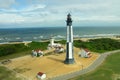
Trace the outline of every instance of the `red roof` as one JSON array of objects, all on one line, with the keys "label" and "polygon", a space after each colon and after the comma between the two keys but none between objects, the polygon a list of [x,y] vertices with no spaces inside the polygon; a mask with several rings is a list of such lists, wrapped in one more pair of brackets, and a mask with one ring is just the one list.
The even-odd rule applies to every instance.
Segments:
[{"label": "red roof", "polygon": [[87,52],[91,52],[87,49],[83,49]]},{"label": "red roof", "polygon": [[38,49],[34,51],[38,52],[37,53],[42,50]]},{"label": "red roof", "polygon": [[39,72],[38,75],[41,76],[45,73]]}]

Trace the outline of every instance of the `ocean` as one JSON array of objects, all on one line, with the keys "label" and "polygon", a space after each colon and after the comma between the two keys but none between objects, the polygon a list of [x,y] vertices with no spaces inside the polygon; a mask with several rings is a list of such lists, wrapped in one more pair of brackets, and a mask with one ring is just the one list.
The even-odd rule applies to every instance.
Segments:
[{"label": "ocean", "polygon": [[[0,43],[12,42],[27,41],[37,41],[49,39],[49,38],[54,37],[56,39],[65,39],[66,37],[66,27],[42,27],[40,28],[12,28],[4,29],[0,29]],[[120,35],[120,27],[73,27],[74,35],[74,37],[79,37],[77,38],[85,37],[83,38],[94,37],[105,36],[109,36]]]}]

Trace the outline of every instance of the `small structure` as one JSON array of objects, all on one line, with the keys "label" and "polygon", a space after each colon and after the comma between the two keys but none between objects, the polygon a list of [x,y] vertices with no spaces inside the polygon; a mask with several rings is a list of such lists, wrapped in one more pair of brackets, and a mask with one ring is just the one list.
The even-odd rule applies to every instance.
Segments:
[{"label": "small structure", "polygon": [[62,47],[56,47],[54,52],[57,53],[63,53],[64,52],[64,48]]},{"label": "small structure", "polygon": [[62,45],[58,43],[54,43],[54,39],[52,37],[50,40],[50,44],[48,44],[48,49],[59,47],[63,46]]},{"label": "small structure", "polygon": [[89,50],[87,49],[81,49],[81,52],[79,52],[79,56],[87,58],[91,57],[91,54]]},{"label": "small structure", "polygon": [[36,57],[43,56],[44,52],[43,54],[43,50],[42,52],[39,48],[38,50],[32,50],[32,54],[33,58],[35,55]]},{"label": "small structure", "polygon": [[37,78],[40,80],[42,80],[46,78],[46,74],[41,72],[38,72],[37,74]]}]

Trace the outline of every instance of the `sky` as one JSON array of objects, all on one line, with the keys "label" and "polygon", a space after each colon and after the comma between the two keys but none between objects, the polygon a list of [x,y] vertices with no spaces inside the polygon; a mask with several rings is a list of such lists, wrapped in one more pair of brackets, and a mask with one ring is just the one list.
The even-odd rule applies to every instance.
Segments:
[{"label": "sky", "polygon": [[73,26],[110,26],[114,26],[112,27],[119,26],[120,28],[120,4],[120,0],[0,0],[0,28],[19,27],[55,27],[57,26],[62,27],[66,26],[66,22],[65,22],[67,14],[70,13],[71,13],[73,22]]}]

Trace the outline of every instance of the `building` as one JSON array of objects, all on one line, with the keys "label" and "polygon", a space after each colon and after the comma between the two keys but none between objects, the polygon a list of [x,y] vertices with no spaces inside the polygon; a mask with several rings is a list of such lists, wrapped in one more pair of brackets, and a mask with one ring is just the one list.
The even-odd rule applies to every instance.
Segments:
[{"label": "building", "polygon": [[35,55],[36,57],[43,56],[43,54],[44,54],[42,50],[38,49],[36,50],[32,50],[32,54],[33,58]]},{"label": "building", "polygon": [[79,56],[82,57],[88,58],[91,57],[91,54],[89,50],[87,49],[81,49],[81,52],[79,52]]},{"label": "building", "polygon": [[62,47],[56,47],[54,52],[57,53],[63,53],[64,52],[64,48]]},{"label": "building", "polygon": [[63,46],[62,45],[58,43],[54,43],[54,38],[51,38],[50,40],[50,44],[48,44],[48,49],[59,47]]},{"label": "building", "polygon": [[42,80],[46,78],[46,74],[41,72],[38,72],[37,77],[39,80]]}]

